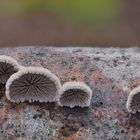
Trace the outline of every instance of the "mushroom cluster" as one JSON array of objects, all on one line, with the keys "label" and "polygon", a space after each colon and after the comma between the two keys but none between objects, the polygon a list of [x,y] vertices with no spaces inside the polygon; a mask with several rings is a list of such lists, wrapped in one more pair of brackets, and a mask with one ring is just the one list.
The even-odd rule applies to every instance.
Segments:
[{"label": "mushroom cluster", "polygon": [[67,106],[71,108],[76,107],[74,106],[85,107],[90,106],[90,101],[92,97],[92,92],[90,88],[85,83],[76,81],[70,82],[66,82],[62,87],[59,79],[57,76],[47,69],[40,67],[24,67],[18,64],[18,62],[12,58],[8,56],[0,56],[0,84],[6,84],[6,98],[12,102],[18,103],[26,101],[33,102],[37,101],[40,102],[53,102],[57,101],[57,103],[61,106]]},{"label": "mushroom cluster", "polygon": [[[61,86],[60,80],[57,76],[47,69],[40,67],[26,67],[22,66],[14,59],[8,56],[4,55],[0,56],[0,84],[5,85],[6,85],[6,98],[12,102],[18,103],[26,101],[33,102],[37,101],[40,102],[53,102],[57,101],[58,105],[62,106],[66,106],[72,108],[76,106],[82,107],[86,107],[90,106],[90,102],[92,97],[92,91],[89,86],[82,82],[74,81],[63,83],[65,84]],[[128,112],[133,113],[140,112],[140,86],[135,88],[130,92],[126,105]]]}]

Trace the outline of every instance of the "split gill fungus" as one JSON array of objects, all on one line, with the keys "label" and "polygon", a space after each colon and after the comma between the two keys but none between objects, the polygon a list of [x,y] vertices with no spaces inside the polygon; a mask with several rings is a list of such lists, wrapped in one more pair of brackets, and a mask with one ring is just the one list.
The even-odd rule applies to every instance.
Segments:
[{"label": "split gill fungus", "polygon": [[47,69],[38,67],[24,67],[23,69],[16,73],[12,75],[9,79],[6,84],[6,95],[9,100],[17,103],[27,101],[32,102],[36,101],[43,102],[53,102],[57,100],[58,96],[58,92],[61,86],[59,79],[52,73]]},{"label": "split gill fungus", "polygon": [[91,90],[85,83],[81,82],[74,81],[72,82],[66,82],[62,87],[59,92],[60,97],[59,98],[58,104],[61,106],[66,106],[72,108],[76,106],[82,107],[86,107],[90,106],[90,101],[92,97],[92,92]]},{"label": "split gill fungus", "polygon": [[18,71],[19,71],[20,67],[21,67],[16,60],[8,56],[3,55],[1,56],[0,57],[0,84],[6,84],[6,83],[10,76]]}]

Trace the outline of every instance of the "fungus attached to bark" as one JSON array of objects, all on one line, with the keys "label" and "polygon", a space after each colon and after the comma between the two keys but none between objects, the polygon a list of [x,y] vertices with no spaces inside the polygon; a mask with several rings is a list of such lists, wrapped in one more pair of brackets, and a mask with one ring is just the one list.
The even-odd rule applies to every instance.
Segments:
[{"label": "fungus attached to bark", "polygon": [[16,60],[8,56],[6,56],[2,55],[1,57],[0,55],[0,83],[2,84],[6,84],[6,83],[10,76],[16,72],[20,69],[20,66]]},{"label": "fungus attached to bark", "polygon": [[24,68],[18,72],[12,75],[9,79],[6,84],[6,95],[9,100],[17,103],[27,101],[31,102],[35,101],[44,102],[52,102],[57,100],[58,96],[58,92],[61,86],[60,83],[59,79],[52,73],[48,70],[43,68],[35,67],[28,67]]},{"label": "fungus attached to bark", "polygon": [[92,96],[92,92],[90,88],[84,83],[82,82],[78,82],[74,81],[72,82],[66,82],[62,87],[59,92],[60,98],[59,96],[58,104],[61,106],[67,106],[71,108],[76,107],[74,106],[85,107],[90,106],[90,101]]},{"label": "fungus attached to bark", "polygon": [[135,88],[130,92],[130,93],[128,97],[128,99],[126,105],[126,109],[127,107],[128,112],[132,113],[136,113],[137,111],[140,112],[140,86]]}]

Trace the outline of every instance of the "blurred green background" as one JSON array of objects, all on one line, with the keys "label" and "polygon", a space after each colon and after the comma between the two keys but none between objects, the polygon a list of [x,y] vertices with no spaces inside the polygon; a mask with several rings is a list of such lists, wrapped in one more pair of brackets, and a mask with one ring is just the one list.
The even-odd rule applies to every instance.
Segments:
[{"label": "blurred green background", "polygon": [[115,46],[126,47],[140,45],[140,7],[139,9],[140,1],[138,0],[76,0],[11,0],[0,0],[0,47],[9,46],[33,45],[62,46],[95,46],[106,47]]}]

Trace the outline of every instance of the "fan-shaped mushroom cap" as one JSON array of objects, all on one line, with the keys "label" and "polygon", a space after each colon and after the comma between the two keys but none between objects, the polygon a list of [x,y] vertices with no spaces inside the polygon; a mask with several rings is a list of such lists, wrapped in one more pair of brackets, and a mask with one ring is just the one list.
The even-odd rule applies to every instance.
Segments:
[{"label": "fan-shaped mushroom cap", "polygon": [[59,96],[58,104],[61,106],[67,106],[71,108],[75,107],[76,106],[85,107],[90,106],[90,101],[92,97],[92,92],[90,88],[84,83],[82,82],[78,82],[74,81],[72,82],[66,82],[62,87],[59,92],[60,98]]},{"label": "fan-shaped mushroom cap", "polygon": [[20,66],[16,60],[11,57],[3,55],[1,56],[0,57],[0,83],[5,84],[11,75],[19,70],[21,66]]},{"label": "fan-shaped mushroom cap", "polygon": [[26,67],[14,74],[10,77],[6,84],[6,95],[9,100],[17,103],[27,101],[31,102],[35,101],[44,102],[52,102],[58,99],[58,91],[60,88],[61,87],[59,79],[52,73],[48,70],[43,68],[37,67]]},{"label": "fan-shaped mushroom cap", "polygon": [[135,88],[130,92],[130,93],[128,97],[127,104],[126,102],[126,107],[128,111],[128,112],[135,113],[138,111],[139,113],[140,111],[140,86]]}]

